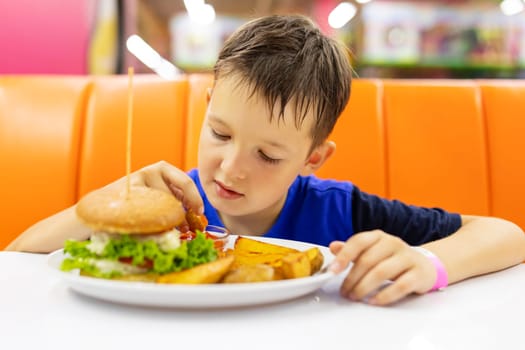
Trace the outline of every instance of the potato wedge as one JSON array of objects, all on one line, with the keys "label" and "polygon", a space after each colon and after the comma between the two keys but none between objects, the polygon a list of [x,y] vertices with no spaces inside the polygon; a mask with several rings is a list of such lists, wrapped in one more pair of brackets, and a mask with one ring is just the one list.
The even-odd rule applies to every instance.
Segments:
[{"label": "potato wedge", "polygon": [[303,252],[307,255],[307,256],[310,262],[311,272],[312,275],[318,272],[321,268],[324,262],[324,257],[320,250],[316,247],[312,247]]},{"label": "potato wedge", "polygon": [[233,248],[228,250],[227,255],[232,255],[236,257],[231,269],[234,269],[261,264],[265,264],[274,268],[274,280],[296,278],[309,276],[319,271],[323,264],[324,258],[319,248],[315,247],[310,248],[302,252],[296,249],[263,242],[244,237],[238,237]]},{"label": "potato wedge", "polygon": [[237,253],[244,252],[248,252],[260,254],[285,254],[293,252],[298,252],[298,250],[291,248],[277,245],[265,242],[263,242],[241,236],[236,239],[234,246],[234,251]]},{"label": "potato wedge", "polygon": [[275,267],[279,267],[282,263],[282,258],[286,255],[282,254],[244,254],[234,253],[235,259],[232,268],[236,268],[240,266],[247,265],[266,264]]},{"label": "potato wedge", "polygon": [[[248,265],[266,264],[278,269],[282,264],[282,258],[287,254],[299,252],[298,250],[291,248],[259,241],[244,237],[238,237],[234,244],[234,248],[227,253],[235,256],[235,260],[232,268],[236,268],[241,266]],[[282,275],[279,270],[278,276]]]},{"label": "potato wedge", "polygon": [[136,274],[121,276],[113,278],[115,280],[125,281],[132,282],[145,282],[154,283],[158,279],[159,275],[154,273],[150,273],[146,274]]},{"label": "potato wedge", "polygon": [[266,264],[257,264],[253,265],[242,265],[236,268],[231,269],[224,277],[222,283],[244,283],[257,282],[270,281],[275,280],[275,272],[274,268]]},{"label": "potato wedge", "polygon": [[285,255],[282,259],[282,264],[281,268],[283,275],[284,279],[290,279],[311,276],[311,268],[310,261],[307,255],[303,252],[297,252]]},{"label": "potato wedge", "polygon": [[229,269],[234,260],[234,256],[227,256],[208,263],[202,264],[186,270],[166,274],[161,276],[157,279],[157,283],[174,284],[203,284],[216,283],[222,279]]},{"label": "potato wedge", "polygon": [[199,215],[195,213],[190,209],[189,208],[186,212],[185,218],[188,224],[189,228],[190,231],[195,232],[198,230],[202,232],[204,232],[206,227],[208,224],[207,218],[203,215]]},{"label": "potato wedge", "polygon": [[[113,280],[131,282],[144,282],[155,283],[159,275],[155,273],[147,273],[145,274],[134,274],[128,275],[118,276],[111,278]],[[83,276],[97,278],[91,274],[85,271],[81,270],[79,275]]]}]

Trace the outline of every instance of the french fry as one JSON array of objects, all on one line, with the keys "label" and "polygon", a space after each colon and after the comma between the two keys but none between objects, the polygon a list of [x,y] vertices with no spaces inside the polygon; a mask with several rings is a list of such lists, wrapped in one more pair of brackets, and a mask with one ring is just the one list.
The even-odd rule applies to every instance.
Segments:
[{"label": "french fry", "polygon": [[281,270],[285,279],[291,279],[310,276],[311,274],[311,268],[310,261],[307,255],[303,252],[296,252],[285,255],[281,260],[282,262]]},{"label": "french fry", "polygon": [[233,249],[228,250],[226,254],[235,256],[235,260],[231,268],[233,269],[244,268],[244,266],[252,266],[261,264],[265,264],[274,268],[274,280],[296,278],[309,276],[319,271],[324,261],[324,258],[319,248],[315,247],[310,248],[302,252],[296,249],[285,247],[256,240],[244,237],[238,237],[234,245]]},{"label": "french fry", "polygon": [[282,263],[282,259],[286,254],[245,254],[242,252],[234,252],[233,255],[235,258],[232,268],[236,268],[240,266],[250,265],[265,264],[275,267],[279,267]]},{"label": "french fry", "polygon": [[158,279],[159,275],[154,273],[150,273],[146,274],[136,274],[121,276],[115,277],[112,279],[116,280],[132,282],[143,282],[154,283]]},{"label": "french fry", "polygon": [[217,283],[245,283],[291,279],[310,276],[320,270],[324,260],[322,253],[317,247],[310,248],[304,251],[269,243],[263,242],[245,237],[237,237],[233,247],[220,252],[219,257],[216,261],[178,272],[170,273],[158,277],[156,282],[161,283],[194,284]]},{"label": "french fry", "polygon": [[215,261],[199,265],[192,268],[177,272],[169,273],[161,276],[157,279],[157,283],[163,283],[167,284],[171,283],[184,284],[201,284],[216,283],[221,280],[223,276],[227,273],[234,260],[234,256],[228,256],[226,257],[217,259]]},{"label": "french fry", "polygon": [[265,242],[263,242],[241,236],[236,239],[234,246],[234,251],[238,253],[241,252],[247,252],[259,254],[285,254],[299,251],[295,249]]},{"label": "french fry", "polygon": [[231,269],[225,276],[222,281],[224,283],[242,283],[259,282],[270,281],[275,280],[276,277],[274,268],[266,264],[257,264],[253,265],[242,265],[236,268]]},{"label": "french fry", "polygon": [[186,212],[185,218],[188,224],[189,228],[190,231],[195,232],[198,230],[202,232],[204,232],[206,227],[208,223],[207,218],[203,215],[199,215],[195,213],[190,209],[189,208]]},{"label": "french fry", "polygon": [[318,247],[313,247],[308,249],[304,252],[307,256],[310,263],[311,271],[312,275],[318,272],[321,268],[324,262],[324,257]]}]

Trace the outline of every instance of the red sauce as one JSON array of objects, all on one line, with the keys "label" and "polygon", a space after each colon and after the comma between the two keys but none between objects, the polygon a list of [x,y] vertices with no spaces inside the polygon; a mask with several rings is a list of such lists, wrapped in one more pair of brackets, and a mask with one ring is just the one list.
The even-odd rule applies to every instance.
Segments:
[{"label": "red sauce", "polygon": [[[225,244],[224,240],[220,237],[218,237],[209,233],[210,232],[205,232],[207,238],[214,240],[214,244],[216,249],[218,250],[222,250]],[[188,232],[181,233],[180,236],[181,241],[190,241],[194,239],[196,235],[195,233],[191,231],[186,231]]]}]

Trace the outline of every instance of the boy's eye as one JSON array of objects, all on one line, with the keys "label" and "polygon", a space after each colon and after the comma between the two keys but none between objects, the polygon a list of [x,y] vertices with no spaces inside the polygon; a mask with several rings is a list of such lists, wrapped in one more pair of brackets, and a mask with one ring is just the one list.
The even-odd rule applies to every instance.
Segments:
[{"label": "boy's eye", "polygon": [[272,157],[267,156],[264,152],[260,151],[259,150],[259,155],[263,161],[264,161],[271,164],[275,164],[279,163],[280,159],[270,158]]},{"label": "boy's eye", "polygon": [[220,140],[225,141],[229,139],[230,137],[228,135],[224,135],[219,133],[213,129],[211,127],[210,131],[211,129],[212,136]]}]

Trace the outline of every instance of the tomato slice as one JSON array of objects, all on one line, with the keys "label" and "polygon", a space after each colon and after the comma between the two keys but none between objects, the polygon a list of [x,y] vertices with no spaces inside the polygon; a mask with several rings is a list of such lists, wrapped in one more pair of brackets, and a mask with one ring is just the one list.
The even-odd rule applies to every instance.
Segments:
[{"label": "tomato slice", "polygon": [[[149,259],[145,259],[142,265],[136,265],[139,267],[149,269],[153,268],[153,261]],[[119,258],[119,260],[120,262],[128,264],[132,264],[133,258],[131,257],[123,257]]]}]

